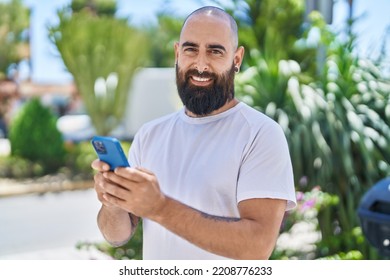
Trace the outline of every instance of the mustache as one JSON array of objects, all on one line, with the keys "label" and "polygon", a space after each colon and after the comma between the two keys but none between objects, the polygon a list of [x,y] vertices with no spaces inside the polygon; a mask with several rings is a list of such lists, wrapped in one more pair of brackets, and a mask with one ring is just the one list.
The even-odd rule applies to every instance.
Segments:
[{"label": "mustache", "polygon": [[218,78],[217,75],[211,72],[205,71],[206,72],[199,73],[199,71],[195,69],[189,69],[185,74],[185,79],[187,80],[192,76],[196,76],[202,78],[207,78],[214,79],[214,80]]}]

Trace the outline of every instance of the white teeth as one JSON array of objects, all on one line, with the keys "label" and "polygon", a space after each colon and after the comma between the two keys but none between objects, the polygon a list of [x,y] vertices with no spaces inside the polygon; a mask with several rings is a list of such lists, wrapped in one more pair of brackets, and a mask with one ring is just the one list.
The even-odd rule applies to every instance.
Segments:
[{"label": "white teeth", "polygon": [[193,76],[192,78],[196,81],[202,82],[206,82],[210,80],[209,78],[204,78]]}]

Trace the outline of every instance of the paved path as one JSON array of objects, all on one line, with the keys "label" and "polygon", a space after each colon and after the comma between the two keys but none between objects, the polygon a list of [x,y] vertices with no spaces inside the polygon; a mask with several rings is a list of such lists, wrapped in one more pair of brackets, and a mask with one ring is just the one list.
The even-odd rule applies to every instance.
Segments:
[{"label": "paved path", "polygon": [[102,255],[94,251],[89,252],[76,250],[75,247],[78,242],[99,242],[103,240],[96,223],[96,216],[101,205],[96,198],[95,192],[91,189],[86,190],[68,191],[57,193],[47,193],[43,195],[28,195],[0,198],[0,259],[72,259],[105,258]]}]

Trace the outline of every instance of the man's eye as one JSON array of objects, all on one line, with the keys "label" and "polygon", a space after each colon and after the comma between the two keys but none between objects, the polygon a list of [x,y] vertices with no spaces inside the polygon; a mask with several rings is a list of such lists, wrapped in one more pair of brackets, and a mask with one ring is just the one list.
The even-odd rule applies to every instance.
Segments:
[{"label": "man's eye", "polygon": [[212,49],[214,50],[211,50],[211,53],[214,55],[222,55],[223,54],[221,50],[216,49]]},{"label": "man's eye", "polygon": [[185,51],[183,52],[194,52],[197,50],[194,48],[187,48],[183,50]]}]

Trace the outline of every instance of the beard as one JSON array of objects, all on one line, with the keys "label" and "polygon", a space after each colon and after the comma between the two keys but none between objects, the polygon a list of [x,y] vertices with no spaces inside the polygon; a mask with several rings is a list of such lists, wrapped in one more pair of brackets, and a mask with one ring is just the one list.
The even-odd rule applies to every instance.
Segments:
[{"label": "beard", "polygon": [[[195,69],[188,70],[186,73],[182,71],[176,63],[176,82],[179,95],[186,109],[198,116],[205,116],[218,109],[234,98],[234,75],[235,77],[234,65],[227,71],[219,75],[208,72],[204,72],[201,74]],[[213,83],[208,86],[196,86],[191,83],[191,76],[195,76],[203,78],[211,78]]]}]

